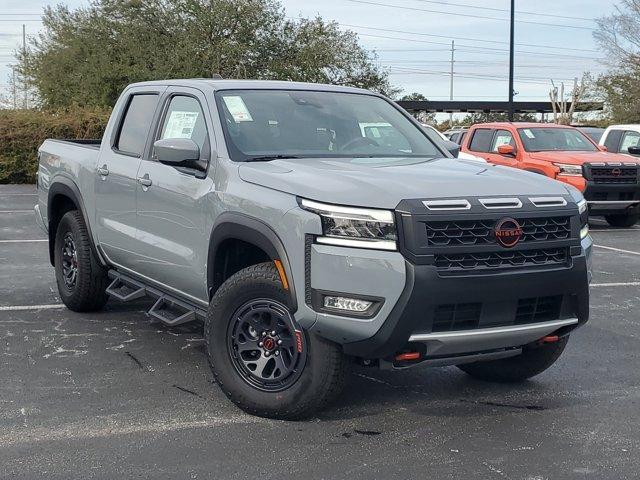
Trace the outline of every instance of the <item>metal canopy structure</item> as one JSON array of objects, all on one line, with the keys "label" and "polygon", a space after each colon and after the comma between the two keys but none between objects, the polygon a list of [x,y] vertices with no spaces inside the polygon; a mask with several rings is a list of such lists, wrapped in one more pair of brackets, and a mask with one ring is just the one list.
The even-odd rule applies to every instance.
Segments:
[{"label": "metal canopy structure", "polygon": [[[509,113],[509,102],[505,101],[398,101],[397,103],[406,110],[410,112],[440,112],[453,113],[460,112],[483,113]],[[515,113],[553,113],[551,102],[537,101],[522,101],[513,103]],[[599,111],[603,110],[603,102],[581,102],[576,105],[576,112]],[[571,106],[570,102],[567,103],[567,110]]]}]

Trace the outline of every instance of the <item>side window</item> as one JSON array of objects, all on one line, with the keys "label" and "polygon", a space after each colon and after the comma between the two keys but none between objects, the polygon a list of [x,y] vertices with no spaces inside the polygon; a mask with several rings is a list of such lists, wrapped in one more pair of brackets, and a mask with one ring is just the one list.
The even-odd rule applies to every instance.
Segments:
[{"label": "side window", "polygon": [[138,156],[142,155],[147,137],[158,101],[158,94],[133,94],[130,100],[122,122],[117,140],[114,147],[121,152]]},{"label": "side window", "polygon": [[460,133],[457,143],[460,145],[462,145],[464,141],[467,134],[467,132],[465,131]]},{"label": "side window", "polygon": [[203,111],[198,100],[193,97],[182,95],[175,95],[171,99],[165,115],[158,139],[179,138],[187,138],[193,140],[198,146],[200,150],[200,163],[205,169],[210,155],[210,149],[209,138],[204,117]]},{"label": "side window", "polygon": [[491,129],[479,128],[474,131],[471,140],[469,147],[469,150],[473,151],[484,152],[490,152],[490,146],[494,131]]},{"label": "side window", "polygon": [[615,153],[619,152],[618,147],[620,144],[622,134],[622,130],[614,130],[609,131],[605,140],[604,144],[609,152]]},{"label": "side window", "polygon": [[505,130],[498,130],[493,140],[491,147],[491,152],[497,152],[499,146],[504,145],[511,145],[515,147],[514,139],[512,135],[509,131]]},{"label": "side window", "polygon": [[626,131],[622,137],[622,141],[620,147],[620,153],[628,153],[629,147],[633,147],[640,146],[640,133],[633,131]]}]

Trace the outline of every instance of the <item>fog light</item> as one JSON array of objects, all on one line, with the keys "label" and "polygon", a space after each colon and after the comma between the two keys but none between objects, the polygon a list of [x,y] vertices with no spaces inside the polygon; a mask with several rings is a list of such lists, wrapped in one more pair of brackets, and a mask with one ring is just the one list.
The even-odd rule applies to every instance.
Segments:
[{"label": "fog light", "polygon": [[580,234],[580,238],[582,239],[586,238],[589,233],[589,225],[587,224],[581,229]]},{"label": "fog light", "polygon": [[373,302],[364,300],[345,297],[331,296],[324,296],[324,307],[332,309],[354,312],[362,313],[368,310],[371,306]]}]

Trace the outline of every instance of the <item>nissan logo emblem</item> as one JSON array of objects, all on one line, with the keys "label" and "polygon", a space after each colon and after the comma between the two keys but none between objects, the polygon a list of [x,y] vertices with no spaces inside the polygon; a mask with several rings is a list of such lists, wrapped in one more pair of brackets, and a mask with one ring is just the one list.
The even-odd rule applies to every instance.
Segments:
[{"label": "nissan logo emblem", "polygon": [[508,248],[514,247],[520,240],[523,234],[522,227],[515,219],[507,217],[498,221],[494,229],[494,234],[497,242],[502,246]]}]

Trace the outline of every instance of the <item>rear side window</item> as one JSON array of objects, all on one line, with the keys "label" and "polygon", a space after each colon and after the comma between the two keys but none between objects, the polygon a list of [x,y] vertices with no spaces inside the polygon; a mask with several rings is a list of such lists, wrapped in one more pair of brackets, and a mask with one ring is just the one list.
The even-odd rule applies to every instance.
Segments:
[{"label": "rear side window", "polygon": [[619,151],[618,148],[619,147],[622,134],[622,130],[610,130],[607,135],[604,144],[609,152],[617,153]]},{"label": "rear side window", "polygon": [[475,130],[472,137],[470,142],[469,149],[473,151],[484,152],[489,152],[490,150],[491,141],[493,136],[493,129],[488,129],[481,128]]},{"label": "rear side window", "polygon": [[158,94],[138,94],[132,96],[130,100],[122,122],[119,135],[115,145],[116,149],[122,152],[138,156],[142,155],[147,137],[158,101]]}]

